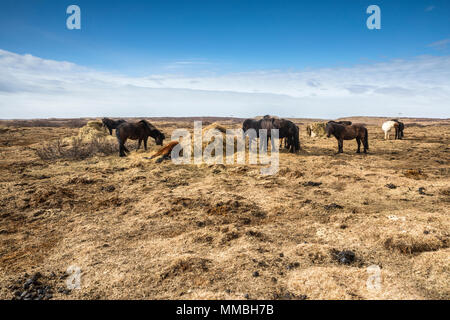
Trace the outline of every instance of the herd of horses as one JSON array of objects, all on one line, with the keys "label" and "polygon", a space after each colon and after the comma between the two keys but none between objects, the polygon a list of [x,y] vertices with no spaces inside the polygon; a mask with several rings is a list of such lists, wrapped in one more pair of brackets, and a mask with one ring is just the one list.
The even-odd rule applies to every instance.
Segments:
[{"label": "herd of horses", "polygon": [[[125,142],[129,139],[134,140],[138,140],[138,150],[142,142],[144,142],[144,147],[147,151],[147,145],[148,137],[152,137],[157,145],[162,145],[165,135],[148,121],[144,120],[134,123],[128,122],[124,120],[114,120],[107,118],[102,118],[102,125],[109,130],[110,135],[112,135],[112,130],[117,130],[115,131],[119,146],[119,156],[123,157],[130,152],[125,146]],[[259,130],[266,130],[267,147],[269,138],[274,148],[274,139],[271,138],[271,129],[279,129],[280,148],[283,147],[293,154],[300,151],[299,128],[296,124],[289,120],[266,115],[261,119],[246,119],[243,123],[242,128],[245,134],[250,129],[254,129],[256,133],[256,137],[260,139]],[[325,127],[325,131],[328,138],[332,135],[335,137],[338,143],[338,153],[343,153],[343,141],[356,139],[357,144],[357,153],[360,153],[360,147],[362,142],[364,154],[369,150],[368,135],[368,131],[364,124],[354,124],[350,121],[328,121]],[[385,139],[389,139],[389,134],[394,128],[395,132],[395,139],[403,139],[404,124],[397,119],[393,119],[383,123],[382,128],[385,134]]]},{"label": "herd of horses", "polygon": [[266,115],[262,119],[258,120],[252,119],[246,119],[243,123],[243,131],[247,133],[249,129],[254,129],[256,133],[256,137],[259,138],[259,130],[263,129],[267,130],[267,142],[266,147],[270,138],[273,147],[274,140],[271,137],[271,129],[279,129],[279,139],[285,142],[284,147],[289,150],[289,152],[295,153],[300,150],[299,131],[299,127],[289,120],[276,118]]}]

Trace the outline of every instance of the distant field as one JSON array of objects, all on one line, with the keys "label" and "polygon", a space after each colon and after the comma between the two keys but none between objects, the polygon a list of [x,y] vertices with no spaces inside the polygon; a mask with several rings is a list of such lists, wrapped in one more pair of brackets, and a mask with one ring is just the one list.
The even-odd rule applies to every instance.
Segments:
[{"label": "distant field", "polygon": [[[351,117],[345,119],[368,124],[370,149],[367,155],[355,154],[356,141],[344,141],[344,154],[336,155],[337,145],[335,138],[311,138],[306,136],[305,126],[312,119],[293,119],[300,127],[301,152],[297,154],[280,153],[280,171],[274,176],[260,176],[260,165],[176,165],[169,161],[158,163],[143,158],[159,149],[150,138],[148,152],[135,151],[135,141],[128,143],[132,152],[127,158],[119,158],[117,154],[89,157],[83,160],[41,160],[36,153],[47,142],[75,136],[88,119],[0,120],[0,299],[12,299],[27,276],[40,271],[44,283],[53,289],[53,299],[422,299],[450,299],[450,119],[401,118],[406,124],[404,140],[385,140],[380,125],[387,118]],[[217,122],[226,127],[240,127],[242,118],[200,118],[148,118],[168,136],[177,128],[192,128],[194,119],[208,123]],[[81,268],[81,289],[65,293],[65,270],[73,264]],[[371,264],[381,267],[381,290],[369,290],[366,285]],[[339,260],[338,252],[349,250],[355,253],[355,259],[346,264]]]}]

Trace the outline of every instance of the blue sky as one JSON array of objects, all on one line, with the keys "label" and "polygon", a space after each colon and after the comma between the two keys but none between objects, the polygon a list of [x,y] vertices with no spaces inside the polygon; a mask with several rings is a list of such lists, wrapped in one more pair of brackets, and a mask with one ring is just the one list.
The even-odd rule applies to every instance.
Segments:
[{"label": "blue sky", "polygon": [[[0,81],[0,117],[77,116],[59,109],[62,105],[44,108],[43,104],[55,103],[85,93],[79,100],[80,104],[91,104],[87,110],[80,109],[79,115],[101,116],[109,111],[100,106],[107,103],[108,97],[87,100],[96,94],[86,89],[102,85],[100,94],[106,94],[108,89],[123,92],[123,103],[136,94],[129,91],[138,90],[143,100],[133,101],[143,107],[156,96],[159,105],[168,106],[166,110],[178,115],[226,115],[221,104],[215,102],[214,93],[237,108],[228,110],[237,116],[250,116],[277,109],[282,116],[345,116],[362,112],[354,110],[358,101],[384,101],[392,108],[404,104],[401,111],[387,114],[386,110],[377,110],[367,102],[366,115],[417,115],[450,116],[444,102],[450,91],[447,80],[421,90],[420,103],[408,111],[406,104],[410,104],[408,93],[419,91],[421,79],[446,79],[449,72],[450,38],[450,2],[445,0],[389,1],[356,0],[346,1],[264,1],[226,0],[153,1],[39,0],[2,0],[0,4],[0,62],[8,63],[8,73],[26,75],[13,84],[5,71]],[[66,7],[76,3],[81,9],[82,30],[67,30],[66,25]],[[366,7],[376,3],[381,9],[381,30],[368,30],[366,26]],[[78,80],[62,75],[58,63],[71,62],[70,71],[86,80],[86,71],[95,82],[68,92]],[[325,109],[334,96],[343,106],[351,100],[350,107],[339,113]],[[442,102],[430,104],[431,112],[417,112],[426,107],[425,91],[431,98],[442,97]],[[40,77],[51,75],[56,86],[42,88]],[[165,115],[149,103],[149,107],[138,115]],[[300,88],[306,84],[302,94],[280,88],[280,84]],[[39,67],[30,64],[25,71],[22,59],[31,56]],[[338,89],[339,82],[345,82],[349,96],[343,96]],[[117,116],[125,115],[119,104],[110,113]],[[177,89],[181,100],[174,102],[171,96]],[[379,73],[378,69],[385,69],[386,85]],[[23,106],[18,109],[6,106],[6,102]],[[158,85],[149,84],[148,78],[152,78]],[[33,95],[26,85],[34,85]],[[197,101],[202,106],[194,110]],[[167,99],[161,90],[167,90]],[[326,70],[335,77],[330,79]],[[48,71],[41,66],[47,63]],[[339,69],[345,78],[340,79]],[[31,98],[37,101],[34,107]]]}]

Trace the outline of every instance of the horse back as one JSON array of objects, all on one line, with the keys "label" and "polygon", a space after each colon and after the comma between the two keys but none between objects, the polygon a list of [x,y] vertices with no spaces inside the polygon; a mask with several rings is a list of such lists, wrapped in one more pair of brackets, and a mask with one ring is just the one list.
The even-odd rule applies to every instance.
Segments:
[{"label": "horse back", "polygon": [[145,132],[142,126],[138,125],[140,124],[132,123],[125,122],[121,124],[116,128],[117,135],[121,137],[121,139],[130,139],[135,140],[139,139],[143,137],[143,133]]},{"label": "horse back", "polygon": [[364,137],[367,131],[367,130],[364,124],[354,124],[350,125],[340,125],[341,127],[341,138],[345,140],[351,140],[356,138],[360,138]]}]

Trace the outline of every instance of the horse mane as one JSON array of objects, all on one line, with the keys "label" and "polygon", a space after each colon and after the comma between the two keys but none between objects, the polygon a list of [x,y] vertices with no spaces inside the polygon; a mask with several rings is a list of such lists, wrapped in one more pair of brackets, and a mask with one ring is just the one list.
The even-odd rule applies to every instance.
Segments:
[{"label": "horse mane", "polygon": [[335,134],[340,134],[345,128],[346,126],[342,124],[338,123],[334,121],[329,121],[326,125],[326,127],[330,126],[332,129],[332,134],[337,133]]},{"label": "horse mane", "polygon": [[151,132],[155,130],[157,129],[150,123],[147,120],[143,119],[138,122],[138,123],[142,124]]},{"label": "horse mane", "polygon": [[149,131],[151,137],[156,138],[156,136],[163,136],[163,139],[165,139],[165,138],[164,134],[153,125],[146,120],[144,119],[142,120],[140,120],[139,123],[142,123]]}]

